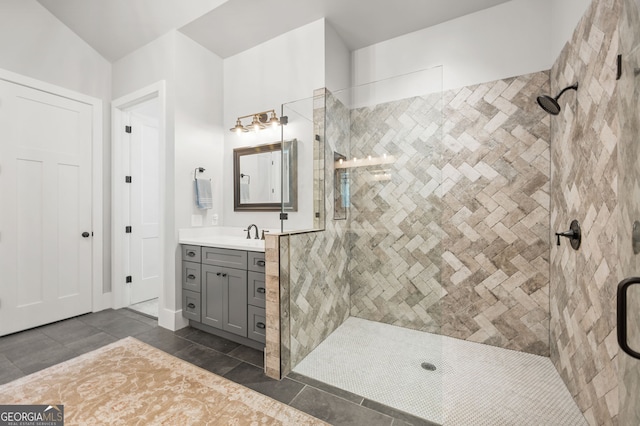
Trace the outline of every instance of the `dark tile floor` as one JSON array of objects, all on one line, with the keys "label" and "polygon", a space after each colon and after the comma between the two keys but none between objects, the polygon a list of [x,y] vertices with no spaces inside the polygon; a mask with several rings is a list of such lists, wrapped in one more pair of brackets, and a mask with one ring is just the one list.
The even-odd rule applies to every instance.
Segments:
[{"label": "dark tile floor", "polygon": [[263,374],[263,353],[190,327],[174,332],[158,327],[156,320],[127,309],[103,311],[85,315],[0,338],[0,385],[96,349],[125,337],[130,336],[184,360],[312,415],[333,425],[376,426],[431,425],[431,423],[298,374],[292,373],[281,381],[270,379]]}]

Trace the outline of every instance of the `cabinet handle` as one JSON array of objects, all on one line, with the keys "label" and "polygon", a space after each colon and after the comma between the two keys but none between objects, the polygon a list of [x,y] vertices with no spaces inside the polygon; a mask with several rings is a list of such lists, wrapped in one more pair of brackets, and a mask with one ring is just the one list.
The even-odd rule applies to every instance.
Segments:
[{"label": "cabinet handle", "polygon": [[256,327],[261,329],[265,329],[266,327],[267,326],[263,323],[261,322],[257,322],[259,323],[256,323]]},{"label": "cabinet handle", "polygon": [[227,275],[228,274],[224,273],[223,272],[222,277],[227,277]]},{"label": "cabinet handle", "polygon": [[222,275],[219,271],[217,274],[216,272],[216,276],[221,276]]},{"label": "cabinet handle", "polygon": [[197,306],[193,303],[189,303],[187,306],[188,308],[193,309]]},{"label": "cabinet handle", "polygon": [[189,274],[187,277],[188,279],[193,280],[197,277],[196,276],[192,274]]},{"label": "cabinet handle", "polygon": [[195,252],[193,251],[187,251],[187,256],[191,257],[195,257]]},{"label": "cabinet handle", "polygon": [[263,293],[262,294],[266,293],[266,292],[265,288],[261,287],[260,287],[255,290],[259,293]]},{"label": "cabinet handle", "polygon": [[264,267],[266,263],[264,260],[259,260],[255,263],[259,266]]}]

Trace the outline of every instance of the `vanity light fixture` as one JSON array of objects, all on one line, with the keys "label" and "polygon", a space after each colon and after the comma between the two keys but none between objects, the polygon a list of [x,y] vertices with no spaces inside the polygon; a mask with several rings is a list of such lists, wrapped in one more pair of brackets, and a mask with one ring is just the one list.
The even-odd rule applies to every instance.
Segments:
[{"label": "vanity light fixture", "polygon": [[[235,126],[229,130],[238,133],[249,132],[250,130],[259,131],[266,128],[270,125],[274,128],[276,128],[281,125],[286,125],[289,117],[285,116],[278,118],[274,109],[265,111],[261,112],[238,117]],[[242,119],[251,118],[252,122],[244,126],[242,123]]]}]

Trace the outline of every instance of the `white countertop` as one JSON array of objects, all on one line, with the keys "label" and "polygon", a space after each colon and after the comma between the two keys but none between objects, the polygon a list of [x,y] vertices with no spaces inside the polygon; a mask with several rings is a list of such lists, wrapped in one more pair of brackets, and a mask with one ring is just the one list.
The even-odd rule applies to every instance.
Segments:
[{"label": "white countertop", "polygon": [[[243,228],[223,227],[205,227],[201,228],[187,228],[179,230],[179,243],[184,244],[213,247],[260,252],[265,252],[265,240],[254,239],[255,231],[251,229],[251,239],[246,239],[246,232]],[[262,232],[261,228],[259,236]]]}]

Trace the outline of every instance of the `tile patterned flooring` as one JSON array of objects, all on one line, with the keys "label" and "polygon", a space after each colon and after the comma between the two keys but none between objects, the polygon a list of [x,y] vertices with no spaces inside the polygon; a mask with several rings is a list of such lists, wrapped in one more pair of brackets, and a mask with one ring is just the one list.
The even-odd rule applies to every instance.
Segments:
[{"label": "tile patterned flooring", "polygon": [[0,385],[72,358],[128,336],[132,336],[139,340],[209,371],[224,377],[337,426],[389,426],[426,425],[430,423],[356,395],[319,382],[299,374],[293,373],[279,382],[263,375],[263,353],[216,336],[191,328],[187,328],[174,332],[158,327],[156,320],[127,309],[103,311],[89,314],[7,336],[0,337]]},{"label": "tile patterned flooring", "polygon": [[[368,399],[444,425],[485,425],[489,426],[508,425],[586,425],[586,421],[550,360],[545,357],[403,328],[351,317],[294,368],[295,372],[363,396]],[[436,366],[436,371],[426,371],[421,365],[424,361]]]}]

